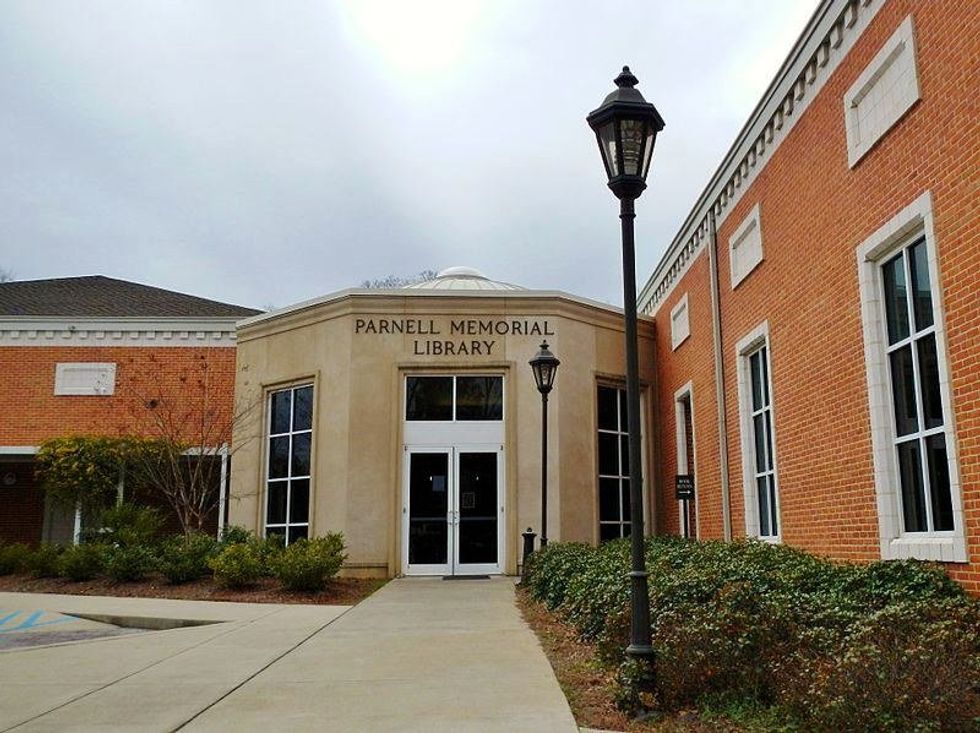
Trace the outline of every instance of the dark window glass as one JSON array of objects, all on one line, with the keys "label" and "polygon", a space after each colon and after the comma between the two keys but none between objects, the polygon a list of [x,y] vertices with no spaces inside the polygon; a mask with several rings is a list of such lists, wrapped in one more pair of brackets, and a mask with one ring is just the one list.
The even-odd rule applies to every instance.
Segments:
[{"label": "dark window glass", "polygon": [[598,425],[599,429],[612,430],[618,430],[617,395],[618,390],[612,388],[600,386],[598,389],[597,402],[598,400]]},{"label": "dark window glass", "polygon": [[750,373],[752,392],[752,407],[753,411],[761,410],[765,406],[764,399],[762,373],[762,350],[752,353],[749,360],[750,364]]},{"label": "dark window glass", "polygon": [[622,525],[622,537],[629,537],[631,534],[631,524],[628,522],[624,522]]},{"label": "dark window glass", "polygon": [[911,346],[907,345],[889,354],[896,433],[899,437],[919,430],[918,425],[915,391],[915,380]]},{"label": "dark window glass", "polygon": [[620,435],[620,451],[621,455],[620,462],[620,475],[628,475],[630,462],[629,439],[628,435]]},{"label": "dark window glass", "polygon": [[624,432],[628,430],[628,414],[627,391],[624,389],[617,389],[619,402],[619,430]]},{"label": "dark window glass", "polygon": [[268,528],[266,532],[266,537],[280,537],[285,538],[286,532],[286,527],[275,527],[273,528]]},{"label": "dark window glass", "polygon": [[918,350],[920,379],[923,414],[926,429],[943,426],[943,418],[935,334],[930,334],[919,339],[916,344]]},{"label": "dark window glass", "polygon": [[623,536],[621,530],[621,525],[618,523],[600,523],[600,541],[603,542],[618,539]]},{"label": "dark window glass", "polygon": [[311,433],[302,433],[292,436],[292,449],[291,476],[309,476],[311,472],[310,456],[311,452]]},{"label": "dark window glass", "polygon": [[934,321],[925,239],[923,238],[909,249],[909,256],[911,271],[916,330],[920,331],[932,325]]},{"label": "dark window glass", "polygon": [[776,497],[775,476],[770,473],[767,477],[769,496],[769,507],[772,536],[778,536],[779,532],[778,519],[778,513],[776,503]]},{"label": "dark window glass", "polygon": [[599,451],[599,472],[601,475],[620,476],[618,448],[619,437],[617,434],[609,433],[598,433]]},{"label": "dark window glass", "polygon": [[267,515],[266,520],[267,524],[280,524],[286,522],[287,490],[287,481],[273,481],[268,483]]},{"label": "dark window glass", "polygon": [[948,465],[948,459],[945,442],[945,435],[941,433],[930,436],[926,439],[931,497],[931,506],[933,517],[934,529],[938,531],[949,531],[954,530],[952,503]]},{"label": "dark window glass", "polygon": [[272,393],[271,402],[271,411],[272,415],[271,424],[271,434],[289,433],[290,425],[291,390],[283,390]]},{"label": "dark window glass", "polygon": [[631,513],[630,479],[621,479],[622,505],[622,521],[630,521]]},{"label": "dark window glass", "polygon": [[927,526],[925,506],[925,498],[922,483],[921,460],[918,440],[912,440],[898,445],[899,470],[901,483],[903,515],[905,531],[910,532],[920,532],[927,531]]},{"label": "dark window glass", "polygon": [[774,534],[771,530],[770,525],[770,496],[767,477],[762,475],[756,479],[758,500],[759,504],[759,518],[760,536],[771,536]]},{"label": "dark window glass", "polygon": [[600,521],[618,521],[620,517],[620,483],[619,479],[611,478],[601,478],[599,481],[599,515]]},{"label": "dark window glass", "polygon": [[759,351],[760,365],[761,370],[760,377],[761,390],[763,397],[763,404],[768,407],[770,404],[769,388],[768,361],[768,352],[766,347],[762,347]]},{"label": "dark window glass", "polygon": [[269,444],[269,479],[287,477],[288,473],[289,443],[290,439],[287,435],[285,436],[271,438]]},{"label": "dark window glass", "polygon": [[756,464],[756,472],[761,473],[768,470],[768,462],[766,440],[766,419],[767,413],[761,413],[753,417],[753,424],[754,444]]},{"label": "dark window glass", "polygon": [[291,489],[289,513],[290,514],[289,521],[292,523],[307,523],[309,518],[309,491],[310,483],[309,479],[300,479],[291,481]]},{"label": "dark window glass", "polygon": [[293,430],[296,431],[312,429],[312,410],[313,386],[297,388],[294,392],[294,399]]},{"label": "dark window glass", "polygon": [[406,384],[407,395],[406,414],[406,420],[417,421],[449,421],[453,419],[453,379],[449,377],[408,377]]},{"label": "dark window glass", "polygon": [[296,541],[302,539],[308,539],[308,526],[291,526],[288,530],[288,543],[291,544]]},{"label": "dark window glass", "polygon": [[460,452],[459,457],[459,478],[460,508],[458,536],[459,560],[461,564],[484,563],[495,563],[497,559],[497,454],[490,452]]},{"label": "dark window glass", "polygon": [[909,336],[908,309],[904,260],[904,255],[900,253],[882,265],[888,337],[889,344],[895,343]]},{"label": "dark window glass", "polygon": [[501,420],[503,411],[503,381],[501,376],[484,376],[480,377],[456,377],[456,420]]}]

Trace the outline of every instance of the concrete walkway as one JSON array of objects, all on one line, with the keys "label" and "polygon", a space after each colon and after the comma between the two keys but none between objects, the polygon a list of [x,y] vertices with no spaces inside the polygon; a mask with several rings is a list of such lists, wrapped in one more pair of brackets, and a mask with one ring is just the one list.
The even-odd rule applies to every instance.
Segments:
[{"label": "concrete walkway", "polygon": [[571,713],[544,654],[514,606],[510,579],[479,580],[397,579],[354,608],[317,606],[244,604],[12,594],[0,594],[0,609],[45,609],[53,612],[216,620],[221,623],[0,653],[0,731],[224,731],[277,730],[300,731],[577,731]]}]

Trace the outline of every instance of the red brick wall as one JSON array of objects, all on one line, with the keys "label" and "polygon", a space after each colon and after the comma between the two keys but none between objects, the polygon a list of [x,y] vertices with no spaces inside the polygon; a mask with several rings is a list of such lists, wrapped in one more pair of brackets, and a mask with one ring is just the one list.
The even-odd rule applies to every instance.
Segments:
[{"label": "red brick wall", "polygon": [[[980,234],[980,116],[974,88],[980,69],[980,4],[950,0],[891,0],[882,8],[719,228],[718,241],[733,532],[745,534],[735,348],[738,339],[768,318],[783,541],[814,552],[850,561],[880,558],[856,247],[927,189],[932,192],[967,536],[971,563],[945,565],[971,592],[980,593]],[[673,392],[692,378],[703,536],[721,536],[716,407],[714,396],[707,254],[703,251],[657,312],[661,439],[661,487],[668,492],[674,465]],[[914,17],[921,98],[853,169],[848,168],[842,99],[846,91],[908,14]],[[755,204],[760,203],[765,260],[732,292],[727,241]],[[692,303],[692,337],[674,353],[670,349],[670,309],[686,290]],[[676,514],[662,518],[665,531],[676,531]]]}]

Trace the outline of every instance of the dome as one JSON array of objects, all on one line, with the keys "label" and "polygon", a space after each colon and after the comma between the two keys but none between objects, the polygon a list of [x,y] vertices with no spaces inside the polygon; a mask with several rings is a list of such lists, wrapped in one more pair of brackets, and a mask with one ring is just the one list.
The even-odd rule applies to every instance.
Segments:
[{"label": "dome", "polygon": [[466,290],[501,291],[524,290],[525,288],[512,284],[489,279],[482,273],[474,268],[462,266],[453,266],[440,271],[434,279],[406,286],[410,289],[433,290]]}]

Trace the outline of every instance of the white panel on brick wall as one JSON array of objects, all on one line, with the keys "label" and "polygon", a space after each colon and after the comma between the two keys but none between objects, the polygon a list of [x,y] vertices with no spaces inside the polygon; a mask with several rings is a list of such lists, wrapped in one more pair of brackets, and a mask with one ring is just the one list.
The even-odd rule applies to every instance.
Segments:
[{"label": "white panel on brick wall", "polygon": [[688,296],[686,292],[678,303],[671,309],[671,336],[672,350],[675,350],[690,334],[690,324],[688,304]]},{"label": "white panel on brick wall", "polygon": [[739,226],[729,239],[729,247],[731,278],[731,283],[733,290],[763,259],[763,248],[760,217],[760,205],[756,204],[746,218]]},{"label": "white panel on brick wall", "polygon": [[116,367],[116,363],[58,363],[56,369],[54,395],[110,395],[114,394]]},{"label": "white panel on brick wall", "polygon": [[844,96],[844,106],[849,166],[853,167],[863,156],[899,119],[920,97],[916,65],[915,50],[912,16],[908,16],[881,49]]}]

